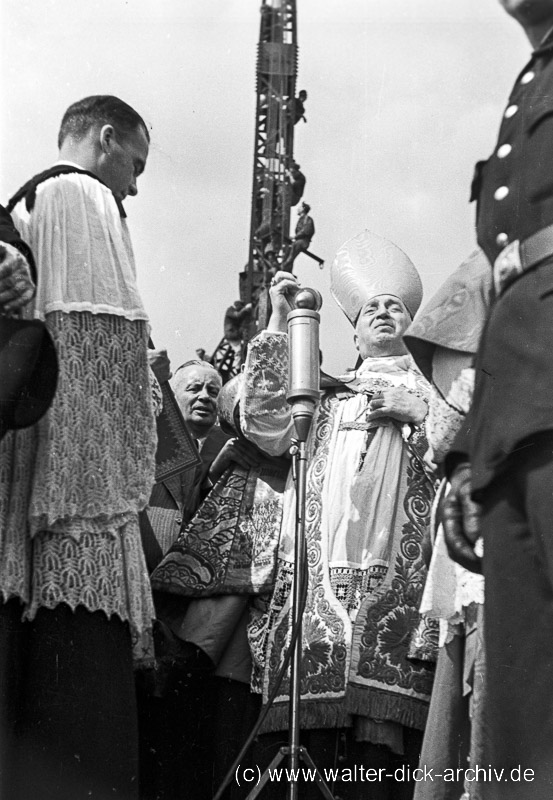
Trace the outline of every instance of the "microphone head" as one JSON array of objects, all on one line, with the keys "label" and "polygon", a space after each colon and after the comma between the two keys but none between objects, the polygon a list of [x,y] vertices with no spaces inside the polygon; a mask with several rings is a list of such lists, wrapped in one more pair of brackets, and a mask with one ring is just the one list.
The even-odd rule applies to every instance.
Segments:
[{"label": "microphone head", "polygon": [[310,288],[302,288],[296,293],[294,300],[294,305],[296,309],[307,309],[317,311],[322,307],[322,296],[317,290]]}]

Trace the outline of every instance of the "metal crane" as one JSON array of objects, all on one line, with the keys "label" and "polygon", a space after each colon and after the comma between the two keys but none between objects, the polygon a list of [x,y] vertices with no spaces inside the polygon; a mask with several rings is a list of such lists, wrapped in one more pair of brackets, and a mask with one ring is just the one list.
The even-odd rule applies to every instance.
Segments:
[{"label": "metal crane", "polygon": [[293,163],[297,65],[298,57],[296,7],[296,0],[264,0],[261,9],[260,35],[257,59],[257,92],[249,252],[247,267],[240,277],[240,293],[243,300],[258,307],[256,316],[259,329],[266,324],[267,304],[264,289],[272,269],[283,260],[289,241],[291,196],[290,173]]},{"label": "metal crane", "polygon": [[[269,305],[267,287],[271,277],[286,257],[290,244],[290,208],[299,200],[294,195],[294,126],[303,113],[303,103],[296,96],[296,82],[298,57],[296,7],[296,0],[262,0],[260,11],[260,29],[256,69],[256,109],[250,230],[248,262],[239,277],[240,302],[253,308],[241,328],[240,337],[243,345],[258,330],[264,329],[268,321]],[[236,346],[232,347],[226,334],[210,359],[226,380],[235,373],[239,364]],[[228,323],[232,306],[227,312],[225,329]]]}]

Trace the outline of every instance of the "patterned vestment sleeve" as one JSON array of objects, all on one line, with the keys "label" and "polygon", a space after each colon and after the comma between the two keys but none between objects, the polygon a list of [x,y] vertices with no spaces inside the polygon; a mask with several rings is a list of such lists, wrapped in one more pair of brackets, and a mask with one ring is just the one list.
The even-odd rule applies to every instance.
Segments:
[{"label": "patterned vestment sleeve", "polygon": [[245,375],[240,403],[240,419],[241,429],[245,436],[267,454],[274,456],[283,455],[291,445],[294,434],[294,428],[290,407],[286,399],[288,379],[288,334],[264,331],[250,343],[246,360]]}]

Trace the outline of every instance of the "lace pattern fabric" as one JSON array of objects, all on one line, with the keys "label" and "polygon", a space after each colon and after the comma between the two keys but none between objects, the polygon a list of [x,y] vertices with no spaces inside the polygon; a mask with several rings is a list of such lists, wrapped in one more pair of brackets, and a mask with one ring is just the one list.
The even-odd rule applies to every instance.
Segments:
[{"label": "lace pattern fabric", "polygon": [[446,400],[445,401],[435,388],[431,385],[431,391],[428,416],[425,423],[428,442],[433,454],[433,460],[437,463],[441,463],[451,448],[454,440],[470,407],[474,385],[474,369],[467,368],[462,370],[452,384]]},{"label": "lace pattern fabric", "polygon": [[81,606],[92,612],[102,610],[108,618],[114,615],[129,623],[133,645],[135,663],[146,663],[153,660],[152,621],[155,615],[149,587],[149,579],[141,543],[138,518],[133,518],[115,533],[82,533],[78,540],[70,536],[61,536],[47,531],[38,533],[33,539],[33,576],[30,601],[25,617],[32,620],[39,608],[52,609],[64,602],[73,610]]},{"label": "lace pattern fabric", "polygon": [[87,175],[71,174],[48,179],[38,186],[34,207],[30,213],[22,200],[13,211],[14,222],[36,256],[38,278],[37,296],[26,312],[44,320],[56,346],[59,368],[57,392],[49,412],[32,429],[8,434],[0,447],[0,517],[0,593],[4,598],[19,597],[26,606],[25,615],[32,619],[39,607],[53,608],[60,603],[118,616],[130,624],[137,658],[147,658],[154,612],[138,527],[138,513],[147,503],[154,478],[156,441],[152,394],[147,360],[148,320],[137,286],[134,258],[128,230],[110,189]]},{"label": "lace pattern fabric", "polygon": [[[437,533],[420,610],[427,617],[440,620],[440,646],[449,641],[463,630],[466,609],[474,605],[484,605],[484,580],[483,576],[470,572],[451,560],[446,548],[443,527],[439,526]],[[474,385],[474,368],[465,368],[453,382],[446,402],[433,388],[431,398],[427,423],[427,434],[436,462],[442,461],[449,449],[470,407]],[[480,557],[483,552],[483,543],[481,538],[476,544],[475,551]]]},{"label": "lace pattern fabric", "polygon": [[388,567],[384,565],[372,564],[367,569],[342,567],[330,567],[329,573],[332,590],[335,596],[349,613],[351,618],[354,618],[363,600],[366,596],[375,592],[381,584],[387,573]]},{"label": "lace pattern fabric", "polygon": [[451,448],[456,435],[462,424],[464,416],[450,406],[441,396],[436,389],[432,386],[428,413],[425,423],[427,437],[433,460],[436,464],[441,463]]},{"label": "lace pattern fabric", "polygon": [[59,363],[58,391],[50,410],[38,424],[38,444],[29,513],[31,535],[46,530],[78,537],[82,533],[115,533],[146,506],[154,479],[156,441],[149,373],[146,354],[147,326],[143,321],[134,322],[115,316],[57,312],[47,316],[47,325],[56,345]]},{"label": "lace pattern fabric", "polygon": [[464,415],[468,414],[472,400],[474,390],[475,376],[475,371],[473,367],[463,369],[457,378],[453,382],[448,395],[447,400],[450,405],[455,408]]},{"label": "lace pattern fabric", "polygon": [[9,433],[0,444],[0,594],[4,600],[17,596],[26,606],[26,616],[33,617],[39,607],[54,608],[59,602],[116,615],[130,624],[137,658],[148,660],[154,612],[138,527],[138,511],[146,505],[154,477],[156,441],[149,373],[146,355],[147,323],[115,316],[56,312],[45,319],[57,347],[60,370],[57,394],[48,414],[31,429]]}]

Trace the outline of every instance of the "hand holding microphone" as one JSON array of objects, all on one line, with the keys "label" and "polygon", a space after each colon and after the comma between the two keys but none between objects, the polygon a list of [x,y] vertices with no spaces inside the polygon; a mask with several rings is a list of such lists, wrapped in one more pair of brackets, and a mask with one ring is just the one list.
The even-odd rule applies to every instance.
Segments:
[{"label": "hand holding microphone", "polygon": [[297,278],[289,272],[280,270],[276,273],[271,282],[269,292],[272,310],[271,317],[268,324],[267,330],[274,332],[287,332],[287,318],[288,314],[294,307],[293,299],[300,289]]},{"label": "hand holding microphone", "polygon": [[297,434],[299,441],[306,441],[319,395],[319,326],[320,318],[317,310],[321,307],[322,299],[318,291],[308,288],[301,288],[295,276],[287,271],[278,271],[271,282],[269,291],[272,307],[272,313],[267,328],[269,332],[289,332],[289,375],[287,399],[291,405]]},{"label": "hand holding microphone", "polygon": [[294,301],[295,309],[288,314],[289,356],[289,375],[287,399],[291,406],[298,441],[306,443],[320,393],[320,367],[319,328],[320,318],[318,311],[322,303],[321,295],[315,289],[303,288],[295,293]]}]

